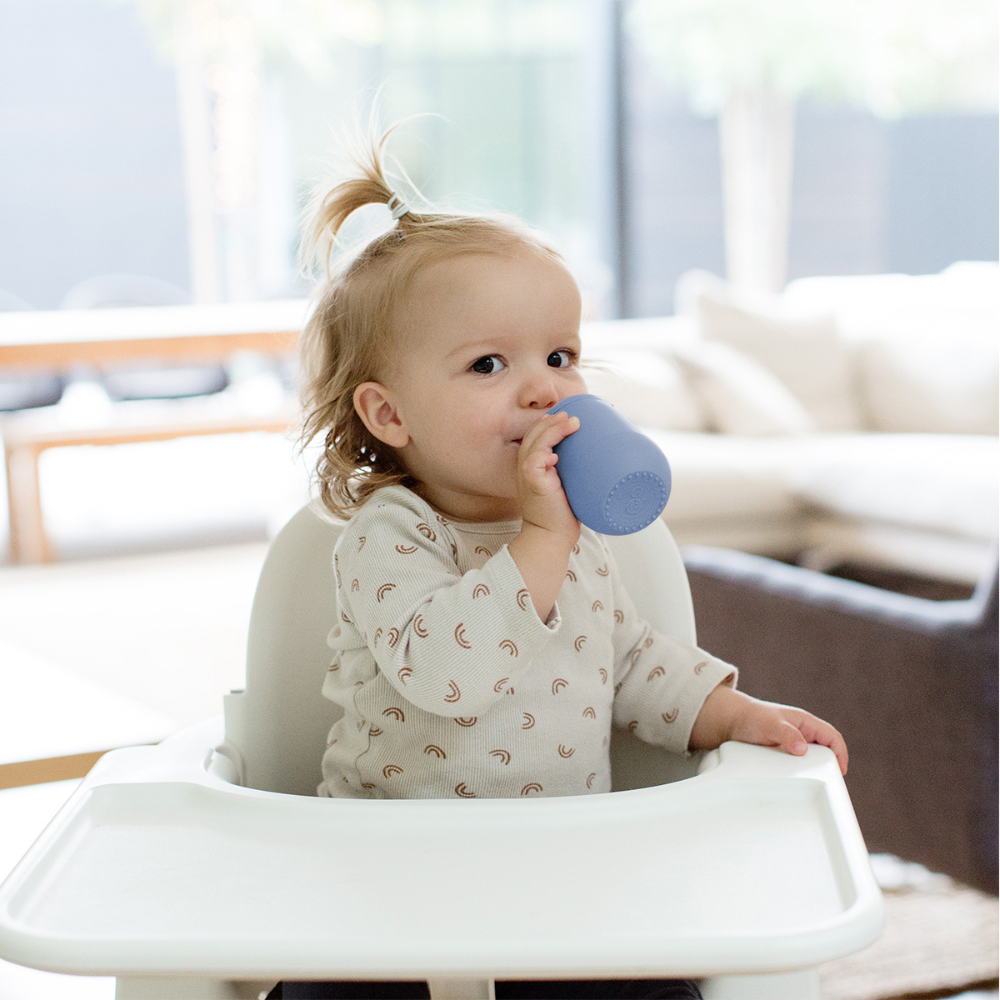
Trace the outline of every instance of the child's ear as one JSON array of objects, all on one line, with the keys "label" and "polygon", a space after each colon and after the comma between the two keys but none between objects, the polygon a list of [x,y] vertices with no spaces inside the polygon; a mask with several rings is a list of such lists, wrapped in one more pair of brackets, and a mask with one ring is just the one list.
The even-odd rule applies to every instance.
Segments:
[{"label": "child's ear", "polygon": [[366,382],[356,387],[353,397],[354,408],[369,431],[379,440],[395,448],[402,448],[409,442],[410,437],[403,424],[396,407],[390,397],[390,391],[383,385],[373,382]]}]

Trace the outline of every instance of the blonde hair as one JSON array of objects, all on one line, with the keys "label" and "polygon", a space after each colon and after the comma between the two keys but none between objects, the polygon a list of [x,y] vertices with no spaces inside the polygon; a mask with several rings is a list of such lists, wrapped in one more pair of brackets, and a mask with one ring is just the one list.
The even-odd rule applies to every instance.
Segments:
[{"label": "blonde hair", "polygon": [[321,500],[328,511],[338,518],[347,518],[379,488],[397,484],[417,486],[393,448],[374,438],[356,412],[353,397],[358,384],[384,379],[396,340],[393,324],[400,304],[419,272],[436,263],[465,254],[510,256],[526,251],[566,266],[564,259],[548,238],[512,216],[407,211],[390,230],[369,243],[332,273],[330,260],[343,224],[354,211],[368,204],[389,204],[396,194],[386,175],[383,158],[385,144],[398,123],[378,136],[373,132],[350,153],[355,174],[318,193],[310,207],[303,245],[305,255],[320,259],[326,277],[318,290],[316,306],[300,338],[301,393],[303,406],[302,447],[323,435],[323,449],[315,468]]}]

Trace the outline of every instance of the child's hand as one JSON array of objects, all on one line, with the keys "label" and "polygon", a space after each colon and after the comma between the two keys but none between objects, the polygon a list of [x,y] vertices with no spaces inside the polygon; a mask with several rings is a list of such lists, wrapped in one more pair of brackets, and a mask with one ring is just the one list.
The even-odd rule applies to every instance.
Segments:
[{"label": "child's hand", "polygon": [[547,623],[565,577],[571,551],[580,536],[580,523],[573,514],[555,468],[558,458],[552,448],[579,427],[579,419],[560,412],[546,415],[533,424],[522,440],[519,450],[517,468],[517,486],[523,522],[521,532],[507,547],[522,576],[540,620]]},{"label": "child's hand", "polygon": [[559,458],[553,450],[563,439],[576,431],[580,425],[579,419],[562,411],[553,414],[547,414],[536,422],[525,435],[519,448],[517,468],[517,485],[523,521],[569,539],[571,546],[579,538],[580,526],[570,507],[555,467]]},{"label": "child's hand", "polygon": [[727,739],[766,746],[780,746],[789,754],[804,755],[809,742],[827,746],[834,752],[842,773],[846,775],[848,766],[848,752],[841,734],[830,724],[798,708],[759,700],[720,684],[706,699],[693,728],[690,741],[690,749],[714,749]]}]

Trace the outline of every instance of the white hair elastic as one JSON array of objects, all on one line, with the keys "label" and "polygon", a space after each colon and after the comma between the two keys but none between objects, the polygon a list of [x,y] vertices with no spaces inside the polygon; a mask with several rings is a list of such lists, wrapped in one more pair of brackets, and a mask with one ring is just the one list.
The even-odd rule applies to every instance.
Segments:
[{"label": "white hair elastic", "polygon": [[397,193],[393,192],[387,204],[387,206],[391,212],[393,220],[397,220],[410,212],[409,208]]}]

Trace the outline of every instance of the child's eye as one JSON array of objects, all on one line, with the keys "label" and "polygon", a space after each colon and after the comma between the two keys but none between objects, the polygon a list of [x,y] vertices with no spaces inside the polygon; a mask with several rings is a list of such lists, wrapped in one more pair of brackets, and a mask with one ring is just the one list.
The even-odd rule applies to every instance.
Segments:
[{"label": "child's eye", "polygon": [[479,358],[471,365],[471,370],[479,374],[495,374],[500,371],[505,367],[504,363],[496,354]]},{"label": "child's eye", "polygon": [[563,368],[568,367],[572,364],[575,355],[570,350],[560,350],[550,354],[547,359],[547,364],[551,367]]}]

